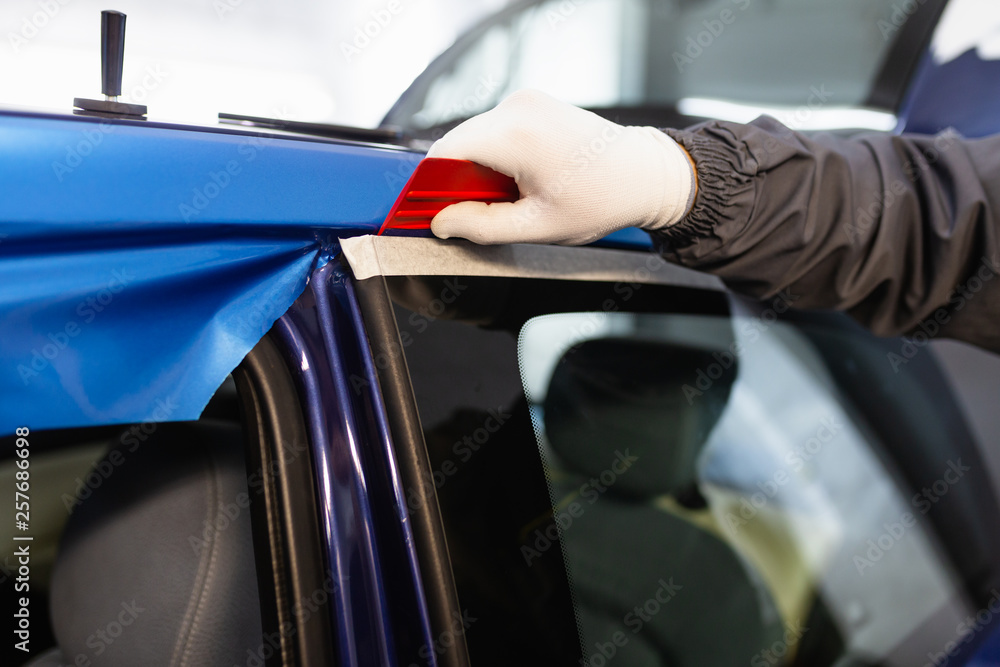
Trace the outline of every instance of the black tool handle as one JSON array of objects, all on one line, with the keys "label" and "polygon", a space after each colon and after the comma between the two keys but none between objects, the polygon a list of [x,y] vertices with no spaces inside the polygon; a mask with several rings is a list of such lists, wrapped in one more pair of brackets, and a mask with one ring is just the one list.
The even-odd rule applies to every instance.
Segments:
[{"label": "black tool handle", "polygon": [[112,10],[103,10],[102,15],[102,91],[105,96],[116,97],[120,95],[122,81],[126,17],[124,13]]}]

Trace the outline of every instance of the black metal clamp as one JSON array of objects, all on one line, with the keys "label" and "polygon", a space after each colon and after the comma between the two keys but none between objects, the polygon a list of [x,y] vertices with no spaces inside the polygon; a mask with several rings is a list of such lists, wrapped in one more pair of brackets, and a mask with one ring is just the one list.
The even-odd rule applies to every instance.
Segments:
[{"label": "black metal clamp", "polygon": [[102,92],[105,96],[105,100],[95,100],[83,98],[74,98],[74,114],[92,115],[138,119],[144,120],[147,112],[147,106],[120,102],[123,68],[126,17],[124,13],[112,10],[104,10],[101,15]]}]

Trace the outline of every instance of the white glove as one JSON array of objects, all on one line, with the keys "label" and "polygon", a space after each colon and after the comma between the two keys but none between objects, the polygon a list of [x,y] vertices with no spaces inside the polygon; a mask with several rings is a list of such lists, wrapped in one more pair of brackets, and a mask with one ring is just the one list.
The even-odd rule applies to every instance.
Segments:
[{"label": "white glove", "polygon": [[432,221],[432,232],[442,238],[463,237],[481,244],[525,242],[577,245],[591,242],[630,225],[653,231],[680,221],[692,207],[696,183],[694,166],[686,152],[666,134],[652,127],[624,127],[533,90],[517,91],[493,109],[460,124],[431,146],[428,157],[470,160],[515,178],[522,198],[514,203],[463,202],[446,207]]}]

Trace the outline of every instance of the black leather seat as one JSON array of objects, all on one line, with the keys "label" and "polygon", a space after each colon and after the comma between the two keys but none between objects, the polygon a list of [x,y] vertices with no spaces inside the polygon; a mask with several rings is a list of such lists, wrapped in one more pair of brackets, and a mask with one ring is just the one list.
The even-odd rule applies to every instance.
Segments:
[{"label": "black leather seat", "polygon": [[32,667],[90,664],[96,667],[136,667],[258,664],[251,659],[264,653],[242,439],[238,426],[200,422],[196,424],[163,424],[133,451],[123,445],[107,455],[101,483],[73,512],[61,542],[51,585],[52,624],[59,646],[29,663]]},{"label": "black leather seat", "polygon": [[[561,534],[566,562],[571,572],[584,645],[593,653],[615,651],[614,663],[682,667],[746,664],[756,653],[781,638],[781,621],[768,594],[727,543],[680,512],[665,511],[660,500],[668,499],[697,513],[705,504],[698,491],[697,459],[726,405],[737,373],[735,363],[698,395],[683,390],[717,360],[707,351],[650,341],[606,338],[586,341],[565,352],[553,373],[544,403],[545,432],[556,459],[557,498],[574,499],[584,509]],[[627,639],[623,646],[607,644],[618,632]],[[623,471],[624,456],[634,457],[634,462]],[[578,491],[589,483],[586,494]]]}]

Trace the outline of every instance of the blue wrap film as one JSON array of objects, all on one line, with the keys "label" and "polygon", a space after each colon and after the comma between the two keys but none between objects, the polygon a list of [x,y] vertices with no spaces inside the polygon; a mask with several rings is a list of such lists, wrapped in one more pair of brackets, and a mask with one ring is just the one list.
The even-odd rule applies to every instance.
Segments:
[{"label": "blue wrap film", "polygon": [[301,293],[311,270],[325,261],[335,237],[376,231],[421,156],[392,149],[134,122],[0,113],[0,433],[8,434],[22,424],[35,429],[197,418],[216,388]]}]

